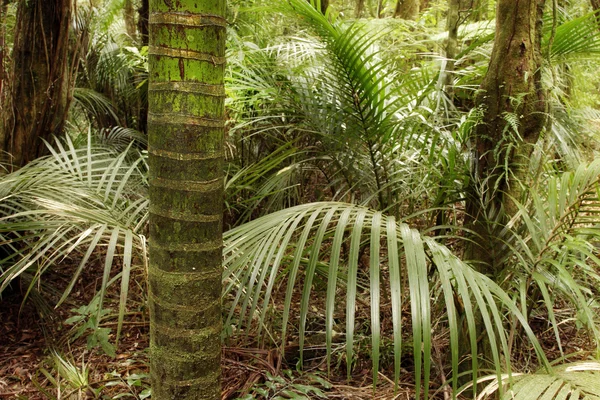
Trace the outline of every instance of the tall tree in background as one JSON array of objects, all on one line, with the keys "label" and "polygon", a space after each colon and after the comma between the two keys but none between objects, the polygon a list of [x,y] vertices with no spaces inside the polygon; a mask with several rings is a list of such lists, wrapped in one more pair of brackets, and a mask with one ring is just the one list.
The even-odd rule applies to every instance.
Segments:
[{"label": "tall tree in background", "polygon": [[123,9],[126,31],[128,35],[132,40],[136,41],[136,32],[135,13],[133,4],[133,0],[125,0],[124,2]]},{"label": "tall tree in background", "polygon": [[394,13],[394,18],[399,18],[412,20],[416,20],[419,16],[420,0],[397,0],[396,7]]},{"label": "tall tree in background", "polygon": [[225,43],[226,39],[225,0],[150,0],[150,40],[149,57],[150,77],[149,100],[150,238],[149,296],[151,319],[151,370],[154,399],[220,399],[221,315],[223,172],[224,93]]},{"label": "tall tree in background", "polygon": [[458,34],[460,11],[460,0],[448,0],[447,29],[448,33],[448,37],[446,45],[446,57],[447,61],[445,73],[444,82],[449,98],[453,99],[454,89],[452,83],[455,66],[455,62],[458,52]]},{"label": "tall tree in background", "polygon": [[484,112],[482,122],[475,131],[475,154],[474,179],[466,211],[472,220],[468,222],[476,235],[477,245],[472,248],[471,257],[489,267],[492,274],[501,266],[495,264],[496,252],[500,247],[495,239],[494,226],[486,222],[485,214],[493,214],[503,208],[510,216],[515,210],[510,196],[519,199],[522,192],[519,180],[524,180],[527,165],[532,149],[547,121],[545,95],[541,81],[542,55],[541,51],[542,29],[542,18],[545,0],[498,0],[497,8],[495,40],[488,71],[482,83],[477,102]]},{"label": "tall tree in background", "polygon": [[363,13],[365,4],[365,0],[357,0],[356,4],[355,13],[355,17],[357,18],[361,18]]},{"label": "tall tree in background", "polygon": [[326,13],[327,9],[329,6],[329,0],[321,0],[321,11],[324,15]]},{"label": "tall tree in background", "polygon": [[3,128],[0,134],[0,148],[12,155],[14,164],[20,166],[42,155],[46,151],[42,139],[48,140],[53,134],[57,135],[62,132],[69,105],[72,84],[69,63],[69,35],[72,13],[72,0],[21,0],[18,6],[17,23],[12,57],[13,61],[12,72],[14,81],[10,101],[3,110]]}]

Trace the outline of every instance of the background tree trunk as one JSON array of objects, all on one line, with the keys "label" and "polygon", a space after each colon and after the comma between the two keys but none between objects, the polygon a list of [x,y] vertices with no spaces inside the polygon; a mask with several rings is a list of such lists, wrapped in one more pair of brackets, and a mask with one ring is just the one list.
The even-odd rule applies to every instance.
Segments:
[{"label": "background tree trunk", "polygon": [[394,18],[399,18],[411,20],[415,20],[418,18],[419,14],[420,0],[398,0],[394,13]]},{"label": "background tree trunk", "polygon": [[355,14],[356,18],[361,18],[364,10],[365,0],[357,0],[356,5],[356,9]]},{"label": "background tree trunk", "polygon": [[136,29],[135,17],[135,13],[132,0],[125,0],[123,14],[124,12],[124,19],[127,33],[130,38],[134,41],[136,41],[137,34]]},{"label": "background tree trunk", "polygon": [[329,5],[329,0],[321,0],[321,11],[324,15]]},{"label": "background tree trunk", "polygon": [[225,0],[151,0],[149,65],[150,69],[149,108],[150,260],[149,277],[151,372],[152,376],[153,400],[220,399],[221,320],[223,177],[224,93],[225,44],[226,38]]},{"label": "background tree trunk", "polygon": [[17,22],[13,52],[13,65],[12,70],[13,82],[11,105],[4,110],[7,112],[5,129],[2,135],[2,149],[13,155],[13,164],[21,166],[45,153],[46,149],[41,139],[49,140],[53,134],[58,136],[62,133],[65,119],[67,115],[71,88],[69,65],[69,33],[71,22],[71,0],[21,0],[18,7]]},{"label": "background tree trunk", "polygon": [[[475,160],[473,185],[467,208],[470,220],[466,221],[478,236],[474,238],[479,246],[472,246],[471,258],[485,263],[492,269],[487,272],[494,273],[500,266],[494,264],[501,245],[495,241],[494,227],[486,224],[484,215],[488,210],[504,208],[508,215],[514,213],[514,204],[509,200],[510,196],[520,199],[521,195],[520,185],[514,177],[524,179],[532,146],[537,140],[546,123],[546,109],[545,94],[541,82],[541,63],[542,16],[545,0],[497,0],[496,35],[488,71],[483,81],[477,103],[484,111],[483,121],[475,130]],[[508,122],[511,119],[518,122],[518,134]],[[475,188],[482,183],[484,190]]]},{"label": "background tree trunk", "polygon": [[[10,106],[11,103],[9,95],[10,91],[6,66],[6,18],[8,7],[8,0],[3,0],[0,4],[0,150],[3,150],[3,143],[5,143],[5,138],[8,115],[5,109]],[[4,154],[0,154],[0,161],[4,158]]]},{"label": "background tree trunk", "polygon": [[[141,6],[138,10],[138,30],[142,46],[148,46],[149,42],[149,30],[148,26],[149,12],[149,5],[148,0],[141,0]],[[147,125],[148,113],[147,102],[142,101],[139,108],[138,117],[138,130],[141,132],[147,133]]]},{"label": "background tree trunk", "polygon": [[142,46],[147,46],[149,39],[148,34],[149,30],[148,26],[149,12],[149,0],[142,0],[140,8],[138,10],[138,19],[137,23],[138,25],[138,33],[139,31]]},{"label": "background tree trunk", "polygon": [[458,34],[459,22],[460,0],[448,0],[448,12],[447,21],[448,39],[446,45],[446,54],[447,62],[444,82],[448,96],[452,99],[454,91],[452,83],[453,79],[453,74],[455,67],[455,62],[458,52]]}]

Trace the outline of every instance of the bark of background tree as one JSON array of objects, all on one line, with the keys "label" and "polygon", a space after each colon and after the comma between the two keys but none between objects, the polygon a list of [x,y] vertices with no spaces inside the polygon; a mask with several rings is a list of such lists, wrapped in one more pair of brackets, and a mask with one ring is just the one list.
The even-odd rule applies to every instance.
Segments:
[{"label": "bark of background tree", "polygon": [[399,18],[411,20],[415,20],[419,17],[420,0],[398,0],[394,13],[394,18]]},{"label": "bark of background tree", "polygon": [[[515,211],[513,203],[509,200],[511,196],[520,199],[522,192],[516,178],[525,179],[526,166],[534,144],[547,122],[545,95],[541,82],[542,55],[541,51],[542,19],[545,0],[497,0],[496,35],[488,71],[482,83],[477,102],[484,112],[483,121],[476,129],[474,139],[475,149],[472,188],[467,204],[467,225],[477,234],[474,238],[477,244],[470,249],[470,258],[487,265],[486,272],[493,274],[502,266],[496,265],[497,251],[502,246],[496,242],[495,227],[487,224],[483,214],[490,210],[503,208],[509,216]],[[518,120],[518,136],[507,121],[512,118]]]},{"label": "bark of background tree", "polygon": [[124,5],[123,14],[124,12],[124,19],[127,33],[130,38],[135,42],[137,36],[135,18],[135,13],[132,0],[125,0]]},{"label": "bark of background tree", "polygon": [[[148,25],[149,13],[149,5],[148,0],[141,0],[141,6],[138,10],[138,17],[137,26],[140,40],[142,46],[148,46],[149,42],[149,29]],[[148,112],[147,103],[141,102],[138,114],[138,127],[137,127],[140,132],[147,132],[147,126]]]},{"label": "bark of background tree", "polygon": [[[3,135],[6,117],[8,116],[4,109],[10,102],[8,98],[7,73],[5,59],[6,61],[6,23],[5,19],[7,14],[8,6],[8,0],[2,0],[0,7],[0,143],[3,143]],[[1,154],[0,158],[2,158]]]},{"label": "bark of background tree", "polygon": [[150,4],[149,93],[149,135],[150,253],[149,280],[151,373],[154,400],[220,399],[221,318],[223,181],[224,92],[225,47],[226,35],[225,0],[151,0]]},{"label": "bark of background tree", "polygon": [[321,11],[324,15],[329,5],[329,0],[321,0]]},{"label": "bark of background tree", "polygon": [[149,29],[148,25],[149,13],[149,0],[141,0],[141,6],[138,10],[138,33],[139,31],[142,46],[147,46],[149,42]]},{"label": "bark of background tree", "polygon": [[357,0],[356,5],[355,17],[357,18],[361,18],[364,11],[365,0]]},{"label": "bark of background tree", "polygon": [[458,34],[459,22],[460,0],[448,0],[448,12],[447,21],[448,39],[446,45],[446,56],[447,60],[444,83],[446,87],[446,91],[450,99],[452,99],[454,91],[452,83],[453,79],[453,74],[455,67],[455,62],[458,52]]},{"label": "bark of background tree", "polygon": [[21,0],[18,6],[17,21],[12,59],[13,63],[12,72],[13,84],[10,102],[4,109],[6,125],[0,135],[2,149],[12,155],[14,165],[21,166],[45,153],[46,149],[41,139],[50,140],[52,135],[58,135],[62,133],[69,106],[71,93],[71,74],[69,68],[69,34],[71,22],[72,0]]}]

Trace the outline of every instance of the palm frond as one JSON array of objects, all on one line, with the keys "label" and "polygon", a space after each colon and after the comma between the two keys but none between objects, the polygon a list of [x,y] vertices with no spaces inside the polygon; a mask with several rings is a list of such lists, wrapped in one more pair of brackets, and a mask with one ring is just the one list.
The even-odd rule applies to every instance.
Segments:
[{"label": "palm frond", "polygon": [[[598,27],[598,12],[593,12],[569,21],[568,21],[557,26],[554,38],[551,44],[550,53],[551,60],[554,62],[562,62],[586,59],[597,59],[600,55],[600,31]],[[543,47],[545,48],[550,45],[550,33],[547,33],[544,38]]]},{"label": "palm frond", "polygon": [[[282,315],[280,338],[285,343],[292,314],[292,300],[300,296],[299,326],[298,337],[301,355],[308,331],[309,310],[322,308],[322,303],[316,303],[313,287],[319,283],[319,276],[327,277],[324,321],[318,322],[325,332],[328,360],[331,356],[334,331],[344,330],[333,322],[342,318],[336,304],[346,301],[346,345],[348,369],[353,361],[357,299],[369,297],[371,348],[375,382],[379,363],[382,340],[391,336],[394,343],[394,357],[397,377],[402,353],[402,304],[410,304],[416,387],[419,392],[422,383],[427,398],[431,371],[432,312],[430,279],[434,276],[442,289],[452,347],[453,387],[457,387],[458,365],[458,342],[461,332],[455,298],[460,299],[464,307],[471,344],[474,380],[478,372],[476,327],[477,313],[481,313],[492,348],[498,376],[502,370],[510,369],[508,344],[504,328],[503,308],[507,310],[518,319],[543,363],[546,359],[525,319],[509,297],[499,286],[452,255],[448,249],[393,218],[363,207],[342,203],[311,203],[283,210],[247,223],[225,233],[226,296],[230,298],[228,326],[235,320],[239,326],[267,326],[267,316],[274,292],[280,284],[285,296]],[[383,332],[379,321],[380,299],[384,292],[390,292],[394,332]],[[359,254],[369,248],[368,265],[361,265]],[[349,250],[341,252],[344,242]],[[344,291],[345,297],[337,299]],[[405,281],[407,290],[402,289]]]},{"label": "palm frond", "polygon": [[[126,297],[133,257],[146,257],[144,249],[144,231],[147,218],[147,200],[145,195],[147,183],[145,159],[139,155],[132,163],[129,149],[119,153],[107,148],[92,147],[90,140],[86,147],[77,149],[68,137],[65,141],[56,140],[54,146],[49,146],[52,155],[37,160],[17,171],[4,177],[0,182],[0,243],[8,248],[9,256],[0,262],[0,293],[25,272],[31,276],[29,290],[39,283],[44,273],[55,264],[69,257],[79,258],[79,263],[61,297],[58,304],[64,301],[71,291],[82,272],[93,263],[93,254],[99,247],[106,253],[103,280],[100,290],[103,295],[114,269],[114,259],[122,256],[123,266],[120,272],[122,301]],[[120,330],[125,310],[125,302],[121,301],[119,313],[118,330]]]},{"label": "palm frond", "polygon": [[[590,300],[598,294],[595,288],[600,280],[600,260],[597,255],[596,245],[600,242],[600,166],[600,160],[587,164],[582,164],[574,171],[550,177],[543,181],[543,188],[530,190],[530,205],[519,204],[520,211],[513,219],[503,234],[507,244],[507,281],[520,281],[525,285],[529,284],[530,295],[541,297],[548,312],[560,347],[560,340],[556,321],[553,314],[554,299],[561,296],[573,304],[577,310],[579,320],[588,327],[600,349],[600,333],[598,329],[596,313],[591,306]],[[530,291],[532,282],[538,290],[537,294]],[[524,281],[515,277],[521,273],[525,274]],[[516,226],[520,232],[512,231]],[[518,263],[513,262],[516,255]]]},{"label": "palm frond", "polygon": [[[511,378],[514,384],[505,393],[502,399],[509,400],[538,400],[549,399],[596,400],[600,399],[600,363],[596,361],[583,361],[555,366],[549,371],[544,370],[537,373],[527,374],[521,374],[513,373]],[[500,379],[490,376],[492,380],[479,396],[478,400],[489,398],[497,398],[496,392],[503,386],[507,384],[509,378],[505,375]]]}]

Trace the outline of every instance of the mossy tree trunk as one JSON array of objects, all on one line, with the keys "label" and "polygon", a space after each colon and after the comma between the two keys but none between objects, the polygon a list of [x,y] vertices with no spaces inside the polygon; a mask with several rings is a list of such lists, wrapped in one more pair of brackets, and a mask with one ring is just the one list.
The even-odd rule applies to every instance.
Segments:
[{"label": "mossy tree trunk", "polygon": [[495,41],[487,74],[483,81],[477,103],[483,110],[482,123],[476,128],[473,140],[475,145],[473,180],[467,205],[468,218],[466,222],[475,233],[476,245],[471,247],[469,257],[487,266],[484,270],[493,275],[503,267],[498,262],[498,252],[501,248],[501,243],[497,243],[495,232],[503,224],[500,219],[500,225],[489,224],[485,215],[493,214],[493,210],[504,209],[509,217],[515,211],[511,196],[519,199],[523,193],[521,185],[515,178],[526,179],[528,160],[534,144],[538,139],[547,121],[545,94],[541,81],[542,56],[541,52],[542,18],[545,0],[498,0]]},{"label": "mossy tree trunk", "polygon": [[69,35],[72,12],[72,0],[21,0],[18,5],[17,20],[12,58],[12,95],[4,110],[9,115],[4,116],[5,124],[0,135],[2,149],[12,155],[14,165],[21,166],[44,154],[46,149],[42,139],[50,140],[52,135],[58,135],[62,133],[68,110],[72,84],[69,66]]},{"label": "mossy tree trunk", "polygon": [[223,178],[224,88],[226,24],[224,0],[150,0],[150,39],[149,58],[150,76],[149,99],[150,235],[149,299],[151,320],[150,341],[153,400],[220,399],[221,313]]}]

